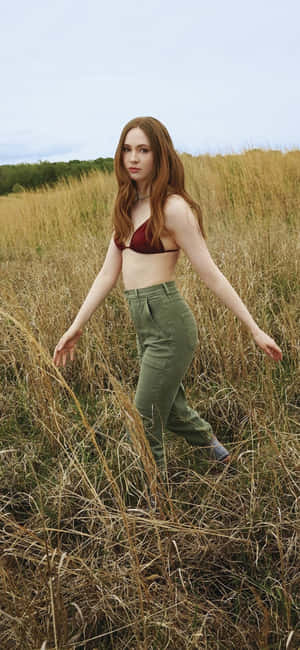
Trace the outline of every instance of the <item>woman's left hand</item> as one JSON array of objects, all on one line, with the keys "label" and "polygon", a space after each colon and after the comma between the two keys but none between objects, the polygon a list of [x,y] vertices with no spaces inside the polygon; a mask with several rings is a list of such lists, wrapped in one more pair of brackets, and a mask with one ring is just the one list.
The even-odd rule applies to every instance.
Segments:
[{"label": "woman's left hand", "polygon": [[263,331],[259,330],[252,335],[257,345],[269,356],[276,361],[282,360],[282,352],[278,345],[276,344],[274,340]]}]

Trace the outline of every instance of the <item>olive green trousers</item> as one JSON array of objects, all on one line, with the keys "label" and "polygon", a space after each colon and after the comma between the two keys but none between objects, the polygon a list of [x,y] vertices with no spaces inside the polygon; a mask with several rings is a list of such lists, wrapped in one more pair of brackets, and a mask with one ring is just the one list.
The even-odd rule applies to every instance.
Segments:
[{"label": "olive green trousers", "polygon": [[191,362],[196,348],[199,343],[197,325],[192,311],[181,295],[174,281],[170,281],[138,289],[124,290],[135,329],[138,355],[140,366],[140,372],[134,400],[135,405],[142,419],[145,433],[147,437],[155,460],[163,475],[166,469],[164,442],[164,433],[168,431],[184,437],[189,444],[208,448],[216,460],[223,460],[230,453],[219,442],[213,432],[210,424],[199,416],[197,412],[188,405],[182,380]]}]

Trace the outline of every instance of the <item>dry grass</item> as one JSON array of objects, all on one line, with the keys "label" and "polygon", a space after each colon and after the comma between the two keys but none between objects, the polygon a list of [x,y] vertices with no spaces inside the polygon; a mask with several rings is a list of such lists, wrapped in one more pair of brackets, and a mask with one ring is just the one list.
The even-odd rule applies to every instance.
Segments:
[{"label": "dry grass", "polygon": [[[210,249],[218,265],[232,283],[260,325],[273,336],[284,351],[283,362],[277,365],[262,355],[238,321],[204,287],[182,254],[178,265],[177,284],[198,319],[200,344],[184,383],[191,405],[211,422],[217,435],[231,449],[238,470],[234,476],[214,474],[205,456],[170,434],[167,445],[168,485],[155,484],[158,510],[151,509],[138,456],[143,456],[147,481],[154,472],[139,418],[132,404],[138,373],[134,333],[120,282],[91,320],[79,344],[75,363],[60,372],[50,361],[56,342],[74,317],[102,263],[111,232],[111,212],[116,186],[115,177],[96,172],[81,181],[61,182],[56,189],[25,193],[0,200],[1,333],[0,348],[0,444],[1,474],[0,645],[3,650],[72,650],[101,648],[163,650],[289,649],[298,648],[299,540],[299,326],[297,322],[299,299],[299,247],[300,179],[298,151],[288,153],[252,151],[242,155],[193,158],[183,154],[188,190],[202,204]],[[137,442],[135,450],[125,441],[125,422]]]}]

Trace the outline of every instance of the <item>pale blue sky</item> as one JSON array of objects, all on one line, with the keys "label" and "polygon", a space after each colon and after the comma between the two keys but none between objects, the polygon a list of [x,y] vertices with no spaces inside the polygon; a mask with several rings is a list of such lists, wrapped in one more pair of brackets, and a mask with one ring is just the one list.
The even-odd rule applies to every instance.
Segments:
[{"label": "pale blue sky", "polygon": [[300,0],[226,0],[74,0],[12,0],[1,4],[0,72],[1,76],[0,129],[0,164],[44,160],[93,159],[100,156],[114,156],[121,130],[127,121],[136,116],[151,115],[162,121],[168,129],[177,151],[193,153],[227,153],[255,147],[291,149],[300,146]]}]

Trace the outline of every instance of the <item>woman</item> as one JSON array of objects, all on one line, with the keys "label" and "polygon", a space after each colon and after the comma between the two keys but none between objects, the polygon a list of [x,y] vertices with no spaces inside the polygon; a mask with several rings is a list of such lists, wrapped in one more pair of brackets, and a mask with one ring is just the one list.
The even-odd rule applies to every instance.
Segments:
[{"label": "woman", "polygon": [[200,207],[191,198],[184,189],[184,171],[182,163],[174,148],[168,131],[160,121],[151,117],[138,117],[127,123],[123,129],[115,155],[115,171],[119,187],[114,207],[113,221],[114,229],[103,265],[74,321],[56,346],[53,359],[55,364],[65,366],[67,358],[74,359],[74,347],[82,332],[82,328],[115,285],[122,270],[125,293],[136,332],[140,372],[135,398],[135,405],[141,416],[147,438],[158,467],[163,475],[166,469],[163,439],[163,432],[168,430],[183,436],[191,444],[209,448],[212,457],[221,464],[230,461],[229,452],[216,438],[209,424],[187,405],[182,379],[190,364],[198,341],[197,326],[193,313],[175,286],[175,271],[180,249],[185,252],[201,279],[248,328],[258,346],[275,361],[282,360],[282,352],[273,339],[260,329],[235,291],[213,261],[206,245]]}]

